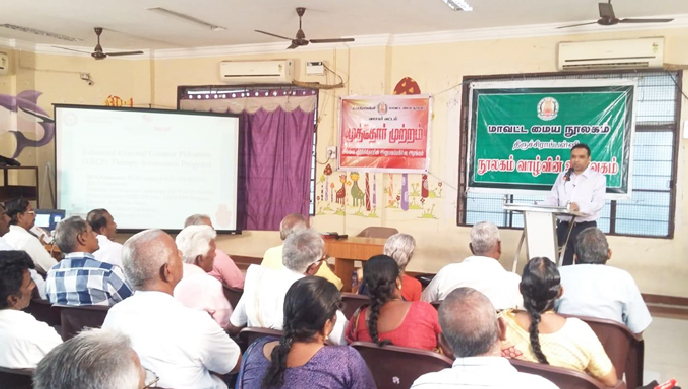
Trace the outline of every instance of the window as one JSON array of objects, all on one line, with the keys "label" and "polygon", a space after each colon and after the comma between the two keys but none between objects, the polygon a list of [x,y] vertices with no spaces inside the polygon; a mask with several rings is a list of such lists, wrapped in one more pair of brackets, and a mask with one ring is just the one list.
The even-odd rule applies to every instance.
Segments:
[{"label": "window", "polygon": [[[631,73],[603,73],[564,75],[560,74],[524,76],[468,77],[464,79],[462,118],[468,118],[468,85],[474,81],[487,81],[574,79],[640,78],[637,90],[636,125],[633,143],[632,194],[629,200],[608,201],[600,213],[598,227],[607,234],[629,236],[673,238],[676,189],[677,151],[676,145],[679,131],[681,92],[678,86],[681,82],[681,75],[670,72],[635,72]],[[459,190],[457,225],[469,226],[483,220],[491,221],[501,228],[524,228],[523,214],[504,211],[502,206],[505,196],[496,194],[466,193],[467,144],[468,134],[467,120],[463,120],[460,133]],[[546,192],[539,196],[508,195],[507,200],[517,202],[528,202],[545,199]]]}]

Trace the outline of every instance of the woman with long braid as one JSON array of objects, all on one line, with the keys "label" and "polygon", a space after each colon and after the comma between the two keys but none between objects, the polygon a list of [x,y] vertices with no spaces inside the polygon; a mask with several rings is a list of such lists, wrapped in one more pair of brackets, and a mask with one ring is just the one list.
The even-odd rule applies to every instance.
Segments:
[{"label": "woman with long braid", "polygon": [[371,374],[364,360],[356,350],[347,346],[325,346],[329,334],[333,329],[341,297],[336,287],[323,278],[314,276],[306,276],[293,284],[286,295],[284,302],[284,312],[283,335],[278,341],[268,337],[259,339],[250,346],[246,353],[241,369],[238,387],[243,389],[304,388],[361,389],[375,389],[375,384]]},{"label": "woman with long braid", "polygon": [[438,336],[441,331],[439,324],[437,310],[428,303],[419,301],[411,302],[403,301],[401,295],[401,274],[398,266],[394,259],[385,255],[379,255],[371,258],[364,264],[364,278],[363,282],[366,286],[366,293],[371,299],[371,304],[360,309],[349,322],[346,333],[347,341],[351,342],[358,341],[374,342],[380,345],[391,344],[398,346],[430,350],[438,349]]},{"label": "woman with long braid", "polygon": [[506,325],[506,341],[502,346],[502,352],[505,357],[541,363],[586,372],[602,382],[605,386],[614,387],[618,382],[615,370],[598,338],[588,324],[577,318],[566,318],[554,313],[554,301],[564,293],[560,283],[560,275],[555,263],[544,257],[531,258],[524,269],[520,289],[524,299],[525,311],[509,310],[502,312],[501,317]]}]

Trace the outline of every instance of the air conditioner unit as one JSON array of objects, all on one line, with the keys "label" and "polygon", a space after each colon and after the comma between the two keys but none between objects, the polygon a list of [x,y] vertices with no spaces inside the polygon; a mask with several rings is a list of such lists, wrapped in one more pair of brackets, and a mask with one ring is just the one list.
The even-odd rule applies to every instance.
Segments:
[{"label": "air conditioner unit", "polygon": [[279,61],[244,61],[234,62],[224,61],[220,63],[220,76],[223,82],[234,84],[252,84],[256,83],[269,84],[291,84],[294,79],[294,64],[292,60],[281,60]]},{"label": "air conditioner unit", "polygon": [[0,76],[5,75],[9,73],[9,58],[7,53],[1,52],[0,53]]},{"label": "air conditioner unit", "polygon": [[632,69],[663,68],[664,37],[656,38],[649,38],[576,42],[560,42],[558,56],[558,71],[577,71],[619,69]]}]

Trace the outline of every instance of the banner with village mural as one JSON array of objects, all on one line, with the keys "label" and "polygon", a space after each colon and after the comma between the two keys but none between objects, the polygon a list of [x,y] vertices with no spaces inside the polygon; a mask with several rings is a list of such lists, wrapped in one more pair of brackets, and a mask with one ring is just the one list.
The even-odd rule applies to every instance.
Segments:
[{"label": "banner with village mural", "polygon": [[503,193],[518,193],[550,190],[558,174],[569,169],[570,148],[579,143],[590,145],[592,161],[591,169],[607,176],[607,197],[627,198],[631,191],[631,168],[636,80],[554,80],[531,82],[489,82],[472,84],[470,92],[468,187],[472,191]]}]

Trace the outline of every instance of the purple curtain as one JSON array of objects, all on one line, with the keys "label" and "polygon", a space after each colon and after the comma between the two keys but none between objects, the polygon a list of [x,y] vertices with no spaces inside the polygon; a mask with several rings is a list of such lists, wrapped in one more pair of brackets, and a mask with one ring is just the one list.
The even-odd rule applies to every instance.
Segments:
[{"label": "purple curtain", "polygon": [[253,114],[242,112],[241,152],[239,168],[238,212],[238,228],[249,230],[278,230],[280,220],[289,213],[300,213],[308,216],[310,200],[310,180],[312,164],[312,149],[314,133],[314,111],[307,113],[298,108],[290,112],[286,112],[279,107],[271,112],[260,109]]}]

